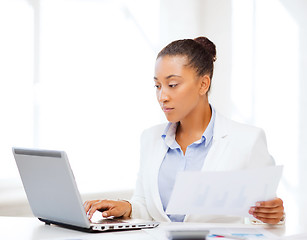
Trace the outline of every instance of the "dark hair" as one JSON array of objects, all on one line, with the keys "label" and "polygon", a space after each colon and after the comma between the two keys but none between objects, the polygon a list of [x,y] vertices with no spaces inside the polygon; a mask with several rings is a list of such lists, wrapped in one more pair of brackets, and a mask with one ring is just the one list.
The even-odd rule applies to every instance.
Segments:
[{"label": "dark hair", "polygon": [[216,59],[216,49],[215,44],[205,37],[199,37],[194,39],[186,39],[174,41],[169,44],[158,53],[157,59],[166,55],[171,56],[186,56],[188,61],[187,66],[191,67],[195,69],[198,76],[202,76],[208,73],[211,79],[213,75],[214,64],[213,64]]}]

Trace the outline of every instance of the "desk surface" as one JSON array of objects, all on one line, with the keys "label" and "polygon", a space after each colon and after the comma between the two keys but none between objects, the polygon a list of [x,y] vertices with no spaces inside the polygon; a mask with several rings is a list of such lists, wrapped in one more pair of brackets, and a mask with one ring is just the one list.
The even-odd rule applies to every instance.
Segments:
[{"label": "desk surface", "polygon": [[[62,240],[101,239],[111,240],[117,240],[121,239],[125,240],[134,239],[150,240],[155,239],[167,239],[166,232],[169,227],[181,227],[193,228],[193,227],[206,229],[223,228],[244,228],[263,229],[263,226],[247,225],[220,224],[178,223],[173,223],[169,224],[163,223],[157,228],[148,230],[140,230],[116,232],[100,233],[86,233],[73,230],[67,229],[53,225],[46,225],[35,218],[15,217],[0,217],[0,239],[21,239],[25,240],[52,239]],[[265,230],[276,236],[284,236],[286,233],[286,227],[282,226],[272,227],[266,226]]]}]

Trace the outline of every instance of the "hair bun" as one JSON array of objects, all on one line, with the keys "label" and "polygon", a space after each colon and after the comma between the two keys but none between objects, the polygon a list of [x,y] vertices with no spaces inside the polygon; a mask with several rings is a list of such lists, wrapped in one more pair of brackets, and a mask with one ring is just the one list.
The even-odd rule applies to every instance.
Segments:
[{"label": "hair bun", "polygon": [[198,37],[193,40],[195,41],[203,46],[206,50],[212,57],[213,62],[216,61],[216,47],[214,43],[207,38],[205,37]]}]

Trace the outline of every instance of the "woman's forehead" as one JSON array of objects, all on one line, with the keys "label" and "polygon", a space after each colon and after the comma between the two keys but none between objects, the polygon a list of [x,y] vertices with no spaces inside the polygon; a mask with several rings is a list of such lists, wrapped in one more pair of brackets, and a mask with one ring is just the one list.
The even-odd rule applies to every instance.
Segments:
[{"label": "woman's forehead", "polygon": [[187,58],[184,56],[177,55],[175,56],[167,56],[159,57],[156,61],[155,69],[156,73],[158,71],[181,71],[182,69],[182,68],[186,67],[187,63]]},{"label": "woman's forehead", "polygon": [[185,64],[189,61],[188,60],[187,56],[183,55],[163,55],[165,56],[158,57],[156,61],[157,62],[169,62],[179,64]]},{"label": "woman's forehead", "polygon": [[191,74],[193,75],[195,74],[195,70],[190,67],[187,66],[187,57],[178,55],[174,56],[170,56],[166,55],[168,56],[159,57],[156,61],[155,70],[155,74],[154,78],[156,79],[161,78],[166,78],[169,76],[173,75],[182,76],[187,74]]}]

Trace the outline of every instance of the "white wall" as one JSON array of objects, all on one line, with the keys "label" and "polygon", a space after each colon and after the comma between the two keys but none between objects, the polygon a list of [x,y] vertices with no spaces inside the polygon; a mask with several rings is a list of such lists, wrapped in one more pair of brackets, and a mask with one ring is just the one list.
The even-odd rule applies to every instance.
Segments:
[{"label": "white wall", "polygon": [[231,115],[230,87],[231,81],[231,34],[231,1],[227,0],[212,1],[208,0],[186,0],[182,1],[170,0],[161,1],[161,20],[160,24],[161,28],[161,48],[170,42],[178,39],[189,38],[194,38],[200,36],[206,36],[216,44],[217,48],[217,57],[211,91],[210,97],[216,108],[223,113],[229,116]]}]

